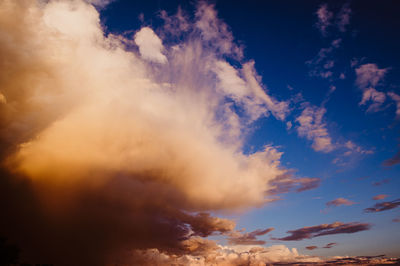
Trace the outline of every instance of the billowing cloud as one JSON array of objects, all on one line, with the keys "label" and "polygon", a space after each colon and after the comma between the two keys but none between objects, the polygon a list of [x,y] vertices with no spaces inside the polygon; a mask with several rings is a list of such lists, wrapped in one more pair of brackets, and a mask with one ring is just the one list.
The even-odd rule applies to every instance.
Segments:
[{"label": "billowing cloud", "polygon": [[320,236],[336,234],[347,234],[354,233],[362,231],[369,230],[371,226],[370,224],[366,223],[353,222],[349,223],[336,222],[331,224],[324,224],[313,226],[300,228],[300,229],[293,230],[287,231],[291,235],[281,238],[274,238],[275,240],[288,241],[296,241],[305,239],[309,239]]},{"label": "billowing cloud", "polygon": [[260,236],[265,235],[275,229],[273,228],[268,228],[263,230],[259,229],[256,230],[248,233],[243,233],[239,231],[235,231],[229,234],[228,240],[228,244],[231,245],[262,245],[266,243],[266,242],[262,240],[258,240],[257,237]]},{"label": "billowing cloud", "polygon": [[[319,179],[294,177],[289,170],[280,165],[281,153],[271,146],[251,154],[242,153],[243,141],[256,119],[270,114],[283,121],[289,110],[287,102],[278,100],[268,94],[255,70],[253,61],[243,61],[241,47],[236,45],[226,24],[218,19],[213,7],[202,2],[198,5],[195,17],[191,21],[182,15],[169,21],[164,13],[164,21],[185,24],[177,27],[165,26],[156,31],[147,26],[139,29],[132,39],[104,32],[96,9],[85,1],[0,1],[0,84],[2,99],[0,103],[0,142],[2,213],[0,232],[19,245],[23,251],[24,261],[73,265],[78,261],[86,265],[123,263],[132,250],[156,249],[162,253],[178,255],[216,249],[215,243],[201,237],[231,233],[235,225],[233,221],[211,216],[208,212],[223,210],[227,212],[264,204],[283,186],[303,191],[315,186]],[[185,37],[174,43],[163,42],[161,37],[177,34],[176,29],[185,29]],[[233,67],[226,58],[239,61]],[[166,32],[174,27],[174,33]]]},{"label": "billowing cloud", "polygon": [[332,151],[335,147],[332,142],[331,138],[327,130],[326,125],[323,120],[323,117],[326,112],[326,109],[322,107],[320,108],[313,106],[307,106],[302,112],[300,116],[296,118],[296,122],[298,122],[297,131],[299,136],[304,137],[312,141],[312,147],[315,151],[324,152],[326,153]]},{"label": "billowing cloud", "polygon": [[355,204],[355,202],[349,200],[344,198],[337,198],[337,199],[327,202],[326,205],[328,207],[336,207],[342,205],[350,206],[351,205]]},{"label": "billowing cloud", "polygon": [[384,194],[380,194],[375,196],[371,199],[376,200],[380,200],[384,199],[389,195]]},{"label": "billowing cloud", "polygon": [[396,199],[396,200],[385,202],[376,203],[373,207],[368,208],[364,209],[364,212],[367,213],[372,213],[384,211],[389,210],[396,208],[400,206],[400,199]]}]

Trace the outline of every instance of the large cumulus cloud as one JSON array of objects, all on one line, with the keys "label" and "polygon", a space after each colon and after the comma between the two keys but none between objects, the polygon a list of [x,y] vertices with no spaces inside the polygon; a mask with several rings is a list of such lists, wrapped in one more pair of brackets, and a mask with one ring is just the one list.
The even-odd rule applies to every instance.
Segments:
[{"label": "large cumulus cloud", "polygon": [[[6,1],[0,1],[0,141],[2,206],[1,233],[21,247],[23,258],[29,262],[96,265],[128,260],[131,251],[152,248],[171,254],[193,253],[216,246],[214,242],[201,238],[214,234],[225,234],[234,230],[235,222],[211,216],[210,211],[233,211],[264,204],[270,200],[268,191],[278,191],[282,180],[293,185],[303,185],[307,178],[296,180],[289,171],[280,166],[281,153],[271,146],[249,155],[243,153],[241,148],[253,122],[263,116],[271,115],[283,121],[289,111],[288,102],[278,100],[268,93],[256,72],[253,61],[244,61],[241,47],[237,46],[226,24],[219,20],[213,7],[200,2],[193,22],[179,12],[174,16],[162,15],[166,24],[158,30],[160,36],[179,35],[178,29],[185,30],[185,37],[180,37],[178,42],[164,45],[156,30],[144,26],[129,38],[104,32],[96,9],[85,1]],[[237,61],[238,66],[234,67],[226,61],[227,57]]]}]

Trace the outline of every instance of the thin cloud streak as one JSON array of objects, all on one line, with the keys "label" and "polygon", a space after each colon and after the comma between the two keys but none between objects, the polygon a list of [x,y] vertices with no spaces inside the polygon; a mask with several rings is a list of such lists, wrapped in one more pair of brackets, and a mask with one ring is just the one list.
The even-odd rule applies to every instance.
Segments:
[{"label": "thin cloud streak", "polygon": [[290,235],[285,237],[279,238],[273,238],[274,240],[289,241],[297,241],[305,239],[310,239],[316,237],[328,235],[339,234],[349,234],[363,231],[371,229],[371,224],[365,223],[354,222],[348,223],[336,222],[331,224],[324,224],[313,226],[300,228],[300,229],[293,230],[287,231]]}]

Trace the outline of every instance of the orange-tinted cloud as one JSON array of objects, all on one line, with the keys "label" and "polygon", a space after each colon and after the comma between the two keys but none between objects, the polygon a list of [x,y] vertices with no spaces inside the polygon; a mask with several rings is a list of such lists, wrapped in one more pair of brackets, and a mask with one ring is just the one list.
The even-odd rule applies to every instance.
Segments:
[{"label": "orange-tinted cloud", "polygon": [[384,194],[380,194],[375,196],[374,195],[373,200],[380,200],[384,199],[389,195]]},{"label": "orange-tinted cloud", "polygon": [[[21,247],[23,259],[28,262],[40,263],[96,265],[117,262],[123,263],[132,250],[155,249],[165,253],[178,255],[215,249],[215,243],[200,238],[215,234],[226,234],[234,229],[235,222],[211,216],[208,212],[220,210],[230,212],[264,204],[273,193],[286,192],[282,185],[300,191],[316,187],[320,179],[297,178],[280,164],[281,152],[271,146],[265,146],[263,150],[250,154],[242,153],[243,140],[256,119],[270,115],[282,121],[289,112],[288,103],[272,98],[259,79],[253,61],[244,62],[241,49],[234,41],[224,22],[219,20],[213,6],[200,3],[193,21],[178,14],[164,21],[178,21],[187,34],[178,45],[165,46],[161,37],[148,27],[143,27],[131,38],[104,32],[97,10],[86,1],[18,1],[6,0],[0,2],[0,115],[1,207],[0,232]],[[168,36],[171,25],[166,25],[159,30]],[[231,66],[227,57],[239,60],[238,66]],[[233,102],[245,111],[239,114],[232,105]],[[90,1],[102,5],[109,1]],[[125,49],[133,45],[136,49]]]}]

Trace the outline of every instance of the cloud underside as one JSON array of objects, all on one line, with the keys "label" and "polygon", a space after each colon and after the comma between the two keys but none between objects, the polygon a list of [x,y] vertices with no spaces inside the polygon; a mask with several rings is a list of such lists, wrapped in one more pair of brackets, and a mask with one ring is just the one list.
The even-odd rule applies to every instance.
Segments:
[{"label": "cloud underside", "polygon": [[339,234],[348,234],[368,230],[370,229],[371,225],[366,223],[353,222],[349,223],[336,222],[331,224],[323,224],[315,226],[305,227],[299,229],[288,231],[290,235],[282,238],[275,238],[276,240],[287,241],[296,241],[306,239],[310,239],[316,237],[328,235]]},{"label": "cloud underside", "polygon": [[[299,192],[319,186],[319,178],[295,178],[291,171],[280,166],[281,153],[270,145],[250,155],[242,153],[243,141],[257,119],[271,115],[278,120],[284,120],[289,111],[288,103],[271,96],[254,68],[254,62],[243,60],[242,48],[236,45],[227,25],[219,19],[213,6],[200,2],[193,21],[180,14],[169,16],[163,13],[165,25],[156,30],[144,26],[129,38],[103,32],[97,10],[85,1],[7,1],[0,2],[0,55],[0,127],[1,193],[5,198],[0,202],[3,212],[0,224],[1,232],[22,247],[26,259],[71,265],[78,260],[87,265],[111,263],[116,258],[129,261],[131,250],[155,249],[170,255],[195,254],[216,244],[202,238],[210,235],[234,233],[235,222],[211,216],[210,211],[235,211],[264,204],[271,200],[269,196],[294,190]],[[265,231],[254,231],[237,238],[231,237],[231,241],[251,243]],[[165,46],[160,36],[183,34],[178,42]],[[236,60],[235,68],[225,59]],[[109,1],[90,1],[101,5]]]}]

